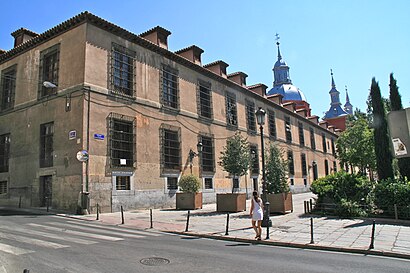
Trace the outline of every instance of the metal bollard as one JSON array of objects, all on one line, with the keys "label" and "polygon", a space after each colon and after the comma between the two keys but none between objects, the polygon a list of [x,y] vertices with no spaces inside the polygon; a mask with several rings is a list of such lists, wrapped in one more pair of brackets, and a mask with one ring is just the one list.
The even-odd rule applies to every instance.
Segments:
[{"label": "metal bollard", "polygon": [[228,231],[229,229],[229,213],[227,213],[226,228],[226,230],[225,235],[229,235]]},{"label": "metal bollard", "polygon": [[314,244],[314,232],[313,223],[313,219],[311,216],[310,220],[311,226],[311,239],[310,244]]},{"label": "metal bollard", "polygon": [[97,216],[96,214],[96,220],[99,220],[99,205],[97,202],[96,209],[97,210],[96,212]]},{"label": "metal bollard", "polygon": [[121,206],[121,217],[122,221],[121,224],[124,224],[124,217],[123,206]]},{"label": "metal bollard", "polygon": [[50,198],[46,197],[46,211],[49,212],[49,199]]},{"label": "metal bollard", "polygon": [[304,213],[307,214],[308,210],[307,201],[304,201]]},{"label": "metal bollard", "polygon": [[31,270],[25,269],[24,268],[23,273],[29,273],[30,271]]},{"label": "metal bollard", "polygon": [[394,210],[395,216],[395,220],[398,220],[398,213],[397,204],[394,204]]},{"label": "metal bollard", "polygon": [[21,208],[21,201],[22,197],[20,195],[19,200],[19,206],[17,207]]},{"label": "metal bollard", "polygon": [[153,218],[152,209],[150,209],[150,228],[153,228]]},{"label": "metal bollard", "polygon": [[370,249],[374,249],[374,242],[375,226],[375,220],[373,220],[372,228],[371,241],[369,248]]},{"label": "metal bollard", "polygon": [[270,203],[267,201],[265,204],[266,208],[267,224],[266,235],[266,239],[270,239],[270,233],[269,229],[272,224],[270,218]]},{"label": "metal bollard", "polygon": [[309,213],[312,213],[313,209],[313,201],[311,198],[309,204],[310,205],[309,208]]},{"label": "metal bollard", "polygon": [[190,214],[190,210],[188,210],[187,219],[185,232],[188,232],[189,222]]}]

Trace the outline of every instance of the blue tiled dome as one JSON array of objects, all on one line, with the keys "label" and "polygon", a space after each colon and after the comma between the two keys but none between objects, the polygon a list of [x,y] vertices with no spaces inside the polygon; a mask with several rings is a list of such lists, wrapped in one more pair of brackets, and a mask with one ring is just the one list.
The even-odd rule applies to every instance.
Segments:
[{"label": "blue tiled dome", "polygon": [[281,94],[283,96],[283,100],[296,101],[307,101],[305,96],[303,92],[298,88],[295,86],[291,84],[280,84],[282,85],[277,85],[273,87],[273,88],[269,90],[267,95]]}]

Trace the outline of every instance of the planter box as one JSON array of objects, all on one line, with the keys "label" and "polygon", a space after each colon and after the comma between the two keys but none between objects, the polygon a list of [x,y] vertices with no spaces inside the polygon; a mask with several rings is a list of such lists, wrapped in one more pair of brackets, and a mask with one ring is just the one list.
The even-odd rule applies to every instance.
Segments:
[{"label": "planter box", "polygon": [[176,209],[185,209],[189,210],[200,209],[202,208],[202,192],[198,193],[176,193]]},{"label": "planter box", "polygon": [[236,212],[245,211],[246,209],[246,194],[244,193],[224,193],[222,194],[217,194],[217,211],[220,212]]},{"label": "planter box", "polygon": [[268,200],[270,204],[270,212],[273,213],[281,213],[285,214],[287,212],[293,212],[293,206],[292,193],[290,192],[288,193],[268,194]]}]

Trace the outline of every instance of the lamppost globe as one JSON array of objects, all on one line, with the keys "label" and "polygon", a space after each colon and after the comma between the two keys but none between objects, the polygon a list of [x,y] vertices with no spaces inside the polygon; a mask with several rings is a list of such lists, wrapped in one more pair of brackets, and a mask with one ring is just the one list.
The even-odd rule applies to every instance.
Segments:
[{"label": "lamppost globe", "polygon": [[260,106],[259,108],[255,113],[257,120],[258,125],[263,126],[265,122],[265,117],[266,113],[265,110],[263,110]]}]

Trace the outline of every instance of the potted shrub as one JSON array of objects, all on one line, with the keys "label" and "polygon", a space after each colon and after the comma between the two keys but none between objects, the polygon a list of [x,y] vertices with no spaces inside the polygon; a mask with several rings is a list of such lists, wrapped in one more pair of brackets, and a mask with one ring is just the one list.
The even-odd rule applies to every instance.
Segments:
[{"label": "potted shrub", "polygon": [[293,207],[292,194],[290,191],[287,178],[288,168],[288,162],[283,159],[283,151],[273,144],[271,144],[269,148],[269,152],[267,156],[267,160],[265,169],[266,171],[267,191],[268,193],[267,198],[270,204],[270,213],[285,213],[289,211],[293,212]]},{"label": "potted shrub", "polygon": [[[219,165],[223,168],[223,170],[229,173],[232,178],[239,178],[247,173],[250,165],[250,161],[249,144],[246,138],[242,137],[241,133],[236,133],[235,135],[227,139],[226,145],[221,152]],[[235,192],[234,184],[232,179],[232,188],[231,193],[223,193],[217,194],[217,211],[224,212],[237,212],[246,210],[246,193]]]},{"label": "potted shrub", "polygon": [[200,186],[200,182],[199,178],[191,174],[189,175],[185,175],[180,178],[178,185],[181,191],[176,194],[176,209],[187,209],[189,210],[194,209],[202,209],[202,194],[203,193],[199,192]]}]

